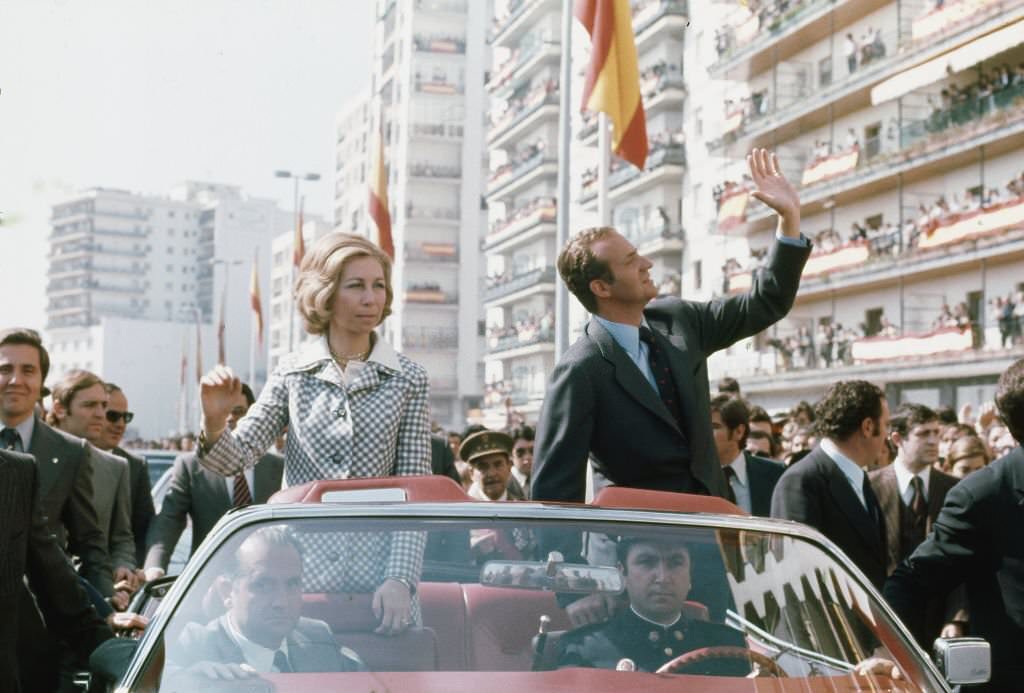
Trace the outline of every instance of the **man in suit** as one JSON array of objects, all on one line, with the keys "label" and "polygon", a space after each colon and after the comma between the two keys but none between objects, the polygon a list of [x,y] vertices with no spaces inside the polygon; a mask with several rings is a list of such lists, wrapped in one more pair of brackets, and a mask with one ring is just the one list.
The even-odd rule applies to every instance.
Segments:
[{"label": "man in suit", "polygon": [[886,577],[885,521],[865,470],[885,453],[888,433],[889,411],[883,391],[867,381],[840,381],[830,386],[815,408],[817,428],[823,437],[820,444],[808,455],[788,468],[779,479],[772,497],[771,516],[804,523],[816,529],[834,542],[879,589]]},{"label": "man in suit", "polygon": [[[19,628],[19,609],[29,607],[40,610],[51,633],[72,646],[80,659],[84,661],[95,647],[114,635],[96,613],[67,558],[62,551],[42,514],[37,494],[38,476],[35,460],[29,455],[0,449],[0,547],[5,547],[0,559],[0,642],[0,691],[49,691],[56,686],[57,661],[33,662],[23,657],[16,644]],[[21,598],[24,575],[35,599],[27,603]]]},{"label": "man in suit", "polygon": [[347,672],[365,670],[360,657],[350,649],[338,646],[328,625],[321,621],[302,617],[302,549],[285,526],[275,526],[258,529],[245,539],[237,550],[229,575],[230,587],[223,600],[227,613],[205,625],[190,623],[185,626],[177,643],[168,647],[167,681],[176,683],[189,680],[246,678],[261,673]]},{"label": "man in suit", "polygon": [[[884,595],[897,614],[920,639],[926,637],[924,618],[929,600],[944,599],[957,585],[965,583],[970,610],[970,635],[984,638],[992,646],[992,678],[984,690],[999,691],[1018,690],[1024,676],[1024,552],[1024,450],[1018,446],[1007,455],[960,481],[948,494],[929,535],[905,561],[899,565],[885,584]],[[1016,440],[1024,440],[1024,360],[1018,360],[1001,375],[997,387],[996,402],[1001,417]]]},{"label": "man in suit", "polygon": [[[138,586],[135,576],[135,542],[132,534],[128,464],[126,460],[90,447],[93,472],[93,503],[101,529],[104,533],[114,572],[113,577],[116,584],[126,580],[127,590],[119,591],[116,585],[112,603],[120,610],[126,608],[132,591]],[[82,370],[68,371],[52,389],[52,407],[47,421],[59,430],[91,442],[99,440],[105,426],[108,397],[104,383],[95,374]]]},{"label": "man in suit", "polygon": [[[898,449],[896,460],[891,464],[869,474],[869,478],[885,520],[887,556],[886,574],[890,575],[900,563],[916,549],[929,533],[948,492],[959,480],[936,469],[941,428],[936,412],[923,405],[905,402],[894,412],[890,419],[891,439]],[[928,637],[922,641],[922,646],[928,648],[943,629],[950,635],[962,635],[962,624],[947,624],[946,611],[946,600],[934,600],[929,606],[926,630]],[[961,599],[950,605],[950,616],[963,606]]]},{"label": "man in suit", "polygon": [[50,360],[38,334],[33,330],[15,328],[0,331],[0,447],[28,453],[37,459],[40,507],[61,547],[81,560],[80,574],[103,594],[109,596],[113,589],[112,573],[106,544],[92,503],[93,491],[91,455],[86,441],[60,432],[45,424],[35,413],[49,368]]},{"label": "man in suit", "polygon": [[524,424],[513,429],[510,434],[513,441],[512,448],[512,467],[508,485],[509,494],[514,498],[530,499],[532,470],[533,464],[535,430],[530,426]]},{"label": "man in suit", "polygon": [[596,488],[606,484],[726,496],[726,486],[710,430],[709,389],[706,360],[710,354],[765,329],[784,316],[793,303],[811,244],[799,233],[799,200],[796,191],[778,172],[777,159],[760,149],[749,158],[756,190],[752,195],[772,207],[780,216],[776,242],[763,269],[757,273],[750,293],[702,303],[667,297],[652,302],[658,291],[648,272],[652,266],[621,234],[608,227],[589,229],[574,236],[558,256],[558,271],[570,290],[593,316],[579,340],[564,354],[554,370],[538,422],[532,499],[583,502],[585,494],[588,455],[594,470]]},{"label": "man in suit", "polygon": [[454,481],[461,486],[462,482],[455,464],[455,458],[446,440],[438,435],[431,435],[431,468],[432,474],[437,475],[446,476]]},{"label": "man in suit", "polygon": [[[164,575],[175,547],[189,519],[192,524],[192,552],[196,550],[220,518],[230,509],[256,503],[264,503],[281,488],[284,462],[281,456],[271,453],[264,455],[256,465],[237,477],[224,477],[203,467],[194,452],[181,455],[174,462],[170,485],[159,512],[152,522],[147,539],[148,549],[145,564],[145,576],[148,581]],[[227,425],[232,431],[256,399],[248,384],[243,384],[227,421]]]},{"label": "man in suit", "polygon": [[745,449],[749,425],[749,411],[747,406],[739,397],[723,394],[712,399],[710,404],[712,427],[718,458],[728,483],[727,498],[748,513],[763,517],[770,517],[771,497],[775,486],[785,469],[782,465],[772,460],[756,456]]},{"label": "man in suit", "polygon": [[145,563],[147,531],[155,513],[148,467],[145,460],[124,450],[120,446],[128,424],[133,420],[134,414],[130,411],[125,393],[120,387],[107,381],[105,385],[109,397],[104,430],[99,438],[91,442],[101,450],[118,456],[128,461],[132,533],[136,543],[136,565],[141,566]]}]

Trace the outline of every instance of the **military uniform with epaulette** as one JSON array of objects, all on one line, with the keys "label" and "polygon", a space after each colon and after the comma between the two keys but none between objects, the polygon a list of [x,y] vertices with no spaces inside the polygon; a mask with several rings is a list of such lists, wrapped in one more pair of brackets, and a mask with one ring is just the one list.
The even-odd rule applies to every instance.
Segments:
[{"label": "military uniform with epaulette", "polygon": [[[726,626],[705,621],[688,619],[682,616],[671,626],[663,626],[640,617],[630,608],[625,608],[605,623],[587,626],[570,631],[561,638],[558,667],[574,666],[613,669],[623,659],[632,659],[637,671],[654,672],[666,663],[683,654],[707,647],[724,646],[744,648],[746,644],[743,634]],[[750,665],[734,659],[711,659],[687,667],[687,673],[715,675],[744,676],[750,672]]]}]

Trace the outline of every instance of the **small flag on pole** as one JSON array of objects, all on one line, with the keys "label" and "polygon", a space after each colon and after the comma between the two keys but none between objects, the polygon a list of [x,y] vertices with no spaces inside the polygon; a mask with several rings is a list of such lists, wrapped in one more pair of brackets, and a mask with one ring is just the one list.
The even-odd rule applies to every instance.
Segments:
[{"label": "small flag on pole", "polygon": [[226,319],[227,293],[227,285],[226,281],[222,291],[222,298],[217,329],[218,351],[218,365],[226,365]]},{"label": "small flag on pole", "polygon": [[263,316],[260,292],[257,266],[258,256],[254,253],[251,277],[250,290],[250,301],[256,323],[256,335],[260,345],[263,343]]},{"label": "small flag on pole", "polygon": [[612,150],[618,155],[640,169],[644,169],[648,148],[645,115],[641,96],[639,68],[629,0],[576,0],[574,14],[592,38],[591,60],[586,73],[583,95],[583,110],[606,113],[612,124]]},{"label": "small flag on pole", "polygon": [[395,256],[387,194],[387,171],[384,154],[384,136],[383,123],[378,131],[378,145],[375,163],[369,182],[370,187],[368,208],[370,215],[377,227],[378,233],[378,246],[394,260]]},{"label": "small flag on pole", "polygon": [[298,214],[297,225],[295,231],[293,243],[293,265],[297,270],[300,266],[305,253],[303,230],[304,223],[303,216],[304,196],[300,202]]},{"label": "small flag on pole", "polygon": [[196,327],[196,379],[197,383],[203,377],[201,337],[201,330],[200,315],[197,309],[195,313]]}]

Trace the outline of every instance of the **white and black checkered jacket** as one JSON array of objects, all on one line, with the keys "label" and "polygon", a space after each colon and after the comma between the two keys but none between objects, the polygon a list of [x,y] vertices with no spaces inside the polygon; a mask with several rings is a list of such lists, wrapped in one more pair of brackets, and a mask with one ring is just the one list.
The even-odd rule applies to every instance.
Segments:
[{"label": "white and black checkered jacket", "polygon": [[[283,358],[256,401],[233,432],[225,431],[207,453],[200,456],[202,466],[228,477],[254,465],[288,426],[285,450],[284,486],[291,486],[322,479],[420,475],[431,474],[428,397],[428,375],[423,367],[395,351],[386,341],[378,338],[368,361],[349,383],[331,357],[325,336]],[[419,533],[400,532],[388,537],[371,552],[378,557],[360,556],[359,566],[348,564],[345,585],[321,585],[321,589],[352,589],[356,583],[371,587],[388,575],[418,582],[425,538]],[[330,565],[349,552],[323,546],[323,552],[334,558],[325,565],[324,582],[334,569]],[[307,564],[307,579],[316,576],[316,566]],[[318,555],[320,547],[309,546]]]}]

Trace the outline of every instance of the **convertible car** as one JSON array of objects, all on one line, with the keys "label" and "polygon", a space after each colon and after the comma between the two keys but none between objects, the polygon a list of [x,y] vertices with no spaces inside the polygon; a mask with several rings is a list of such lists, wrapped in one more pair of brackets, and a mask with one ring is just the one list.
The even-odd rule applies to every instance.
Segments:
[{"label": "convertible car", "polygon": [[[223,518],[179,576],[148,584],[138,609],[151,616],[116,691],[480,691],[495,687],[536,691],[937,691],[986,678],[985,643],[964,639],[937,642],[935,661],[921,650],[866,579],[821,535],[799,524],[749,517],[723,499],[616,488],[604,489],[588,507],[531,502],[487,503],[470,500],[458,486],[442,476],[321,481],[281,491],[269,504],[232,512]],[[372,592],[389,575],[413,588],[410,617],[399,635],[382,633]],[[573,629],[569,611],[599,612],[605,621]]]}]

